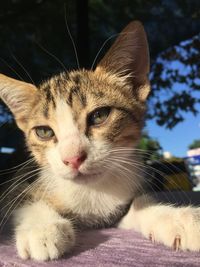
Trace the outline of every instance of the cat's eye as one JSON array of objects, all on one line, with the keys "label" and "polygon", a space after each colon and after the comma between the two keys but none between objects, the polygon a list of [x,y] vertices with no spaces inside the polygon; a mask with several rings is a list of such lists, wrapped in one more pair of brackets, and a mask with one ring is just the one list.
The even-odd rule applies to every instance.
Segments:
[{"label": "cat's eye", "polygon": [[49,140],[55,136],[54,131],[48,126],[38,126],[34,128],[36,135],[41,139],[45,141]]},{"label": "cat's eye", "polygon": [[108,117],[111,111],[111,107],[101,107],[103,108],[99,108],[90,113],[90,114],[88,118],[88,123],[90,126],[95,125],[93,126],[98,125],[99,125],[103,123]]}]

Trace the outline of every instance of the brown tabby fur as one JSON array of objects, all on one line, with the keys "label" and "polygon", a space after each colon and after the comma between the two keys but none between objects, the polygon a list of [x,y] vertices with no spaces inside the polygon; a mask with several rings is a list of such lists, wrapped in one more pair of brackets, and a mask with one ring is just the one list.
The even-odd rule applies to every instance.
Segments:
[{"label": "brown tabby fur", "polygon": [[[37,88],[33,85],[12,79],[0,73],[0,96],[12,111],[18,125],[24,132],[28,148],[40,168],[37,179],[30,186],[19,182],[15,188],[11,186],[8,194],[14,202],[9,202],[10,206],[6,215],[12,213],[12,205],[21,198],[14,216],[15,222],[15,236],[18,253],[22,259],[32,258],[38,260],[57,259],[74,246],[75,242],[75,233],[74,228],[117,226],[123,228],[132,228],[141,232],[145,236],[169,246],[173,246],[176,250],[181,248],[200,251],[200,209],[191,207],[177,208],[156,203],[148,196],[142,196],[144,189],[144,177],[140,171],[145,167],[140,163],[136,148],[142,128],[145,111],[145,102],[150,90],[148,78],[149,64],[148,46],[144,30],[140,22],[132,22],[124,29],[95,70],[76,70],[68,73],[64,72],[43,83]],[[96,113],[97,109],[101,110],[110,110],[99,124],[90,123],[89,118]],[[37,134],[38,126],[49,127],[54,134],[50,138],[44,139]],[[84,151],[84,158],[79,166],[74,168],[72,159],[81,160]]]}]

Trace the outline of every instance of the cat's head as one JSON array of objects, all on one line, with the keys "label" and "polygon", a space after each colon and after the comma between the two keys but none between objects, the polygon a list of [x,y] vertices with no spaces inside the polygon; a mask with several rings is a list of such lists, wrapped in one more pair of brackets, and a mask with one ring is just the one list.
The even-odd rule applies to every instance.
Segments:
[{"label": "cat's head", "polygon": [[95,175],[104,173],[111,168],[116,169],[118,165],[112,165],[112,161],[122,152],[124,148],[133,147],[138,143],[143,122],[145,107],[145,102],[150,89],[148,78],[149,66],[149,57],[146,36],[142,25],[138,22],[132,22],[123,30],[107,53],[94,70],[76,70],[68,73],[64,72],[43,83],[37,88],[32,84],[19,81],[0,75],[0,96],[13,113],[19,127],[24,131],[28,147],[39,164],[48,168],[55,174],[62,178],[77,181],[95,179]]}]

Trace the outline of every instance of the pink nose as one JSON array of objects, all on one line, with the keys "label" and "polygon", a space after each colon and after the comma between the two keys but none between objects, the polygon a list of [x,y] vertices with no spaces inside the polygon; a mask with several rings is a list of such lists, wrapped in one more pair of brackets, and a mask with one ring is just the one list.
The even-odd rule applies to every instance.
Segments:
[{"label": "pink nose", "polygon": [[65,158],[63,161],[64,164],[67,165],[71,165],[73,169],[79,169],[80,165],[84,162],[87,157],[87,155],[85,152],[81,154],[80,155],[69,158]]}]

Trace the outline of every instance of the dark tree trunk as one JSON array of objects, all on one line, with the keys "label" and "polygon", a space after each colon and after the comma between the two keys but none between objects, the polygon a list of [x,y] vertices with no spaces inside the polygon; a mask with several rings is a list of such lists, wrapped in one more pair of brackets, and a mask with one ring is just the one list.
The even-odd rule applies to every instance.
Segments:
[{"label": "dark tree trunk", "polygon": [[80,67],[88,68],[89,66],[89,35],[88,16],[88,0],[78,0],[76,1],[77,9],[77,47],[78,57],[80,65]]}]

